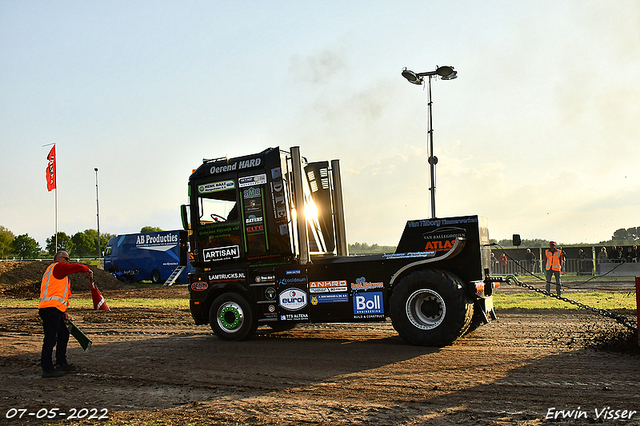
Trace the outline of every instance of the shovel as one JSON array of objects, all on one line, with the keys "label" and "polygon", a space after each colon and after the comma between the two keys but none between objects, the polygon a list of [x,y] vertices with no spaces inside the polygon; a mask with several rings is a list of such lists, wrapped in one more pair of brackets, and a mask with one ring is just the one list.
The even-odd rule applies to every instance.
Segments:
[{"label": "shovel", "polygon": [[71,320],[68,320],[68,328],[70,333],[78,342],[85,352],[89,352],[92,342],[87,335],[82,332]]}]

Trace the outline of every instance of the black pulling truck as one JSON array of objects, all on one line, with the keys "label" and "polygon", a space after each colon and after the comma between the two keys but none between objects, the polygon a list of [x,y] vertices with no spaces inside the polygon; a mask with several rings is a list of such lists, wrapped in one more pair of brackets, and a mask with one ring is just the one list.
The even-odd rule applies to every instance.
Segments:
[{"label": "black pulling truck", "polygon": [[409,220],[406,225],[394,254],[348,255],[339,160],[308,162],[300,153],[299,147],[293,147],[287,152],[273,147],[256,154],[233,158],[205,159],[189,178],[189,204],[181,208],[183,224],[189,232],[191,263],[195,269],[189,275],[190,310],[196,324],[208,324],[220,339],[240,340],[250,337],[258,326],[266,325],[277,331],[289,329],[302,322],[314,323],[384,321],[389,318],[401,337],[412,344],[430,346],[443,346],[451,343],[466,332],[495,318],[491,297],[498,281],[490,276],[490,254],[487,222],[483,217],[471,216]]}]

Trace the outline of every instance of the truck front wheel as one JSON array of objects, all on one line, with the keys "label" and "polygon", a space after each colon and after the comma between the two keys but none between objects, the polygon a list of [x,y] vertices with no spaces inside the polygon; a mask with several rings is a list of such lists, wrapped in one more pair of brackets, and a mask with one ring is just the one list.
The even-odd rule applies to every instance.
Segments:
[{"label": "truck front wheel", "polygon": [[227,292],[217,297],[211,306],[209,315],[210,323],[212,330],[220,339],[227,340],[242,340],[249,337],[254,333],[256,326],[250,306],[246,299],[237,293]]},{"label": "truck front wheel", "polygon": [[394,289],[390,301],[390,316],[394,327],[401,337],[408,342],[416,345],[441,347],[450,344],[463,334],[469,326],[473,311],[473,305],[467,300],[462,281],[455,275],[445,271],[433,270],[422,270],[413,272],[402,279]]}]

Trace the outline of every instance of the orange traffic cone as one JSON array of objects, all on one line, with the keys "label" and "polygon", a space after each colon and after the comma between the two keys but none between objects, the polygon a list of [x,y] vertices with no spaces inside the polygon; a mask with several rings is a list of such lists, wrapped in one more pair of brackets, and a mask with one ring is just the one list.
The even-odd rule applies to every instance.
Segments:
[{"label": "orange traffic cone", "polygon": [[90,283],[91,287],[92,299],[93,299],[94,309],[99,310],[103,310],[110,311],[110,308],[108,307],[104,298],[92,280]]}]

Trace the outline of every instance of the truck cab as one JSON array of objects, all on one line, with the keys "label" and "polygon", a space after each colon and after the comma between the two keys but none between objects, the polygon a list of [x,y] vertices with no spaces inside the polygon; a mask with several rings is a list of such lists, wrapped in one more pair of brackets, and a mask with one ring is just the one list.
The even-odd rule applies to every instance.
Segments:
[{"label": "truck cab", "polygon": [[291,328],[301,322],[346,322],[383,321],[390,317],[395,328],[405,340],[417,345],[440,346],[449,344],[476,324],[486,323],[495,318],[492,303],[494,284],[490,276],[489,238],[486,219],[476,216],[408,220],[395,253],[352,257],[348,254],[339,160],[308,162],[296,146],[285,152],[276,147],[252,155],[230,158],[205,159],[189,178],[189,204],[182,207],[183,224],[188,231],[193,271],[189,275],[190,310],[196,324],[209,324],[219,339],[240,340],[250,337],[258,326],[265,325],[275,330]]}]

